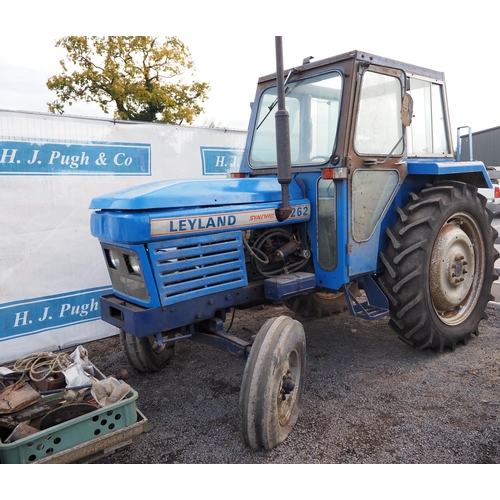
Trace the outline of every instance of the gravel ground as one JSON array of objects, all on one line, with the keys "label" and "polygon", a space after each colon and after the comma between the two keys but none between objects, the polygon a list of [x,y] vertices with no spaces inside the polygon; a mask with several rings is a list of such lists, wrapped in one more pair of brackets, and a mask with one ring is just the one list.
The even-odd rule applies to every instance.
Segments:
[{"label": "gravel ground", "polygon": [[[240,423],[238,408],[239,393],[244,367],[242,360],[219,350],[187,341],[178,342],[175,356],[167,368],[157,374],[141,374],[130,367],[121,351],[118,338],[114,337],[86,344],[91,361],[107,375],[118,373],[125,368],[130,372],[127,381],[139,394],[137,405],[154,428],[135,438],[130,446],[96,462],[103,464],[161,464],[165,463],[196,464],[500,464],[499,407],[500,309],[488,307],[489,318],[481,323],[480,336],[472,338],[466,346],[460,344],[454,352],[417,351],[400,341],[384,319],[371,323],[351,317],[346,313],[322,320],[303,320],[307,341],[306,381],[299,421],[286,441],[271,451],[255,451],[244,446],[239,435]],[[257,332],[267,318],[292,313],[282,305],[237,312],[231,333],[245,337],[250,335],[244,328]]]}]

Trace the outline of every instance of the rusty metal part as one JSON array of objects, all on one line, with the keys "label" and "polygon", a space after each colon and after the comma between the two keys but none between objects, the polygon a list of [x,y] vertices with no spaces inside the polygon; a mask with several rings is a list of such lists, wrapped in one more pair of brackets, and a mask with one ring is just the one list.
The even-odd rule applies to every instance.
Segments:
[{"label": "rusty metal part", "polygon": [[430,268],[430,291],[434,309],[444,323],[451,325],[463,322],[473,309],[474,305],[478,299],[484,278],[484,256],[485,252],[484,243],[481,237],[477,222],[466,213],[457,213],[440,230],[433,249]]},{"label": "rusty metal part", "polygon": [[38,432],[40,430],[30,425],[29,426],[29,422],[23,422],[16,426],[10,435],[5,439],[5,443],[12,443],[23,438]]},{"label": "rusty metal part", "polygon": [[280,391],[282,399],[284,402],[286,399],[286,395],[289,395],[294,390],[295,386],[295,384],[291,376],[290,377],[291,371],[287,370],[286,374],[283,376],[283,380]]},{"label": "rusty metal part", "polygon": [[87,403],[75,403],[61,406],[47,413],[40,423],[40,430],[44,430],[48,428],[89,413],[97,409],[94,405]]},{"label": "rusty metal part", "polygon": [[68,403],[73,403],[88,402],[87,398],[90,394],[91,390],[90,388],[83,388],[79,390],[66,390],[62,392],[63,399]]},{"label": "rusty metal part", "polygon": [[283,374],[278,392],[277,405],[277,413],[279,421],[281,425],[287,425],[290,419],[296,403],[296,395],[293,394],[297,383],[300,383],[301,373],[301,364],[298,351],[295,349],[288,354],[288,358],[283,369]]},{"label": "rusty metal part", "polygon": [[0,415],[11,414],[26,408],[40,401],[42,396],[29,384],[24,381],[7,387],[0,395]]},{"label": "rusty metal part", "polygon": [[317,296],[323,299],[328,300],[333,300],[338,298],[344,295],[345,294],[341,291],[337,292],[332,292],[318,291],[320,292],[315,292]]}]

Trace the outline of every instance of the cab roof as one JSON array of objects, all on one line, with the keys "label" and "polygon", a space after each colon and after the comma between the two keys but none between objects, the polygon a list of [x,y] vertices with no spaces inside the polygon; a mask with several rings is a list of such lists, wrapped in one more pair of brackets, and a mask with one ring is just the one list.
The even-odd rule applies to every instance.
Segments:
[{"label": "cab roof", "polygon": [[[379,66],[383,66],[401,70],[410,75],[413,74],[422,76],[434,80],[444,82],[444,73],[415,65],[398,61],[357,50],[353,50],[345,53],[321,60],[308,62],[299,66],[292,68],[298,73],[314,70],[329,65],[334,65],[339,62],[349,60],[358,61]],[[260,77],[258,81],[259,84],[276,79],[276,72],[268,75]],[[284,74],[288,74],[291,69],[287,69]]]}]

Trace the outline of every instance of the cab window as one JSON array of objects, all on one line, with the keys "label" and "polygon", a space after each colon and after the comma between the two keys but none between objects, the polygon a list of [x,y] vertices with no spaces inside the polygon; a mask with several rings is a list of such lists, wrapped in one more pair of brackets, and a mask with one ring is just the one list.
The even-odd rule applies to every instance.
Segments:
[{"label": "cab window", "polygon": [[[338,71],[288,83],[285,88],[286,96],[286,107],[289,114],[291,156],[292,165],[315,165],[327,162],[334,151],[337,134],[340,112],[340,107],[343,79]],[[255,125],[249,158],[250,165],[254,168],[275,168],[277,164],[276,149],[275,120],[275,113],[277,109],[277,90],[275,86],[266,90],[261,96]]]},{"label": "cab window", "polygon": [[412,97],[413,101],[413,112],[412,123],[408,130],[408,155],[412,156],[416,155],[420,156],[431,155],[447,155],[451,153],[448,139],[447,128],[447,124],[445,118],[443,87],[441,83],[436,83],[413,77],[408,79],[408,91]]},{"label": "cab window", "polygon": [[402,86],[400,80],[392,76],[367,70],[362,76],[354,139],[354,148],[358,155],[369,155],[386,156],[390,154],[398,156],[403,154],[403,141],[401,140],[403,133],[401,118]]}]

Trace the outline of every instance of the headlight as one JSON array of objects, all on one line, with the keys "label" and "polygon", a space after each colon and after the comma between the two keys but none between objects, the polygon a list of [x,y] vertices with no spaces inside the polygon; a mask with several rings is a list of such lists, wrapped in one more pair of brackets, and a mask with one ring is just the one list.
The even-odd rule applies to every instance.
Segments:
[{"label": "headlight", "polygon": [[140,274],[141,270],[140,261],[138,256],[135,252],[127,253],[121,252],[120,250],[113,248],[107,248],[105,252],[108,264],[111,269],[117,270],[122,269],[122,273],[125,269],[131,274]]},{"label": "headlight", "polygon": [[106,253],[107,259],[109,267],[113,268],[114,269],[118,269],[120,261],[120,255],[116,250],[108,249],[107,248]]},{"label": "headlight", "polygon": [[102,244],[103,250],[107,264],[109,273],[114,290],[132,299],[133,298],[148,302],[150,301],[150,295],[147,288],[138,253],[131,249],[106,244]]},{"label": "headlight", "polygon": [[140,274],[141,270],[140,263],[138,256],[135,254],[131,254],[133,255],[125,255],[126,260],[127,262],[127,266],[129,270],[129,272],[133,273]]}]

